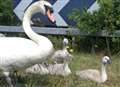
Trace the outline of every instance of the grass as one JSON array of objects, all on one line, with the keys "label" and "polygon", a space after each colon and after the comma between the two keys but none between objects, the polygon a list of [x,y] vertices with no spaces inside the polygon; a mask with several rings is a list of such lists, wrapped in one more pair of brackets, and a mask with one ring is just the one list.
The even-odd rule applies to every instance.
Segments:
[{"label": "grass", "polygon": [[[112,63],[110,66],[109,64],[107,70],[108,72],[108,79],[105,83],[101,84],[99,84],[95,82],[88,80],[82,80],[75,76],[75,74],[74,74],[76,70],[81,70],[91,68],[99,69],[100,67],[101,61],[101,57],[97,55],[93,55],[95,56],[88,54],[80,53],[76,53],[72,55],[74,55],[74,57],[71,63],[70,62],[70,67],[72,71],[72,74],[66,77],[59,76],[43,75],[39,75],[25,74],[21,74],[17,76],[17,87],[120,87],[120,58],[118,57],[116,57],[112,56]],[[0,78],[0,87],[7,87],[7,86],[4,79],[2,78]]]}]

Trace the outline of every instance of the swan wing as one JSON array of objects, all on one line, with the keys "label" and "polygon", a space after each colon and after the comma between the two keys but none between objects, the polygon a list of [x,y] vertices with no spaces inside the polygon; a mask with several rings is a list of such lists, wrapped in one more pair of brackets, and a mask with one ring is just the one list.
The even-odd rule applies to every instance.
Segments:
[{"label": "swan wing", "polygon": [[87,79],[96,81],[100,80],[100,72],[98,70],[90,69],[86,69],[88,70],[78,71],[77,70],[76,75],[80,77],[82,79]]},{"label": "swan wing", "polygon": [[33,60],[29,60],[33,58],[31,57],[33,57],[39,52],[36,52],[38,48],[37,45],[37,44],[30,40],[29,39],[19,38],[15,37],[17,38],[13,37],[15,38],[0,38],[0,54],[1,52],[0,59],[0,65],[1,69],[3,67],[7,69],[12,68],[22,67],[25,66],[30,66],[28,65],[32,63],[30,62]]}]

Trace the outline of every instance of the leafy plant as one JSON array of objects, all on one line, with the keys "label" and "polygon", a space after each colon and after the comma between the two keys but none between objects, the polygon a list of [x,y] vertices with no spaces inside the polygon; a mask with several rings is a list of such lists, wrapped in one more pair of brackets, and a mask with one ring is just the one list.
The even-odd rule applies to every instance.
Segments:
[{"label": "leafy plant", "polygon": [[[84,9],[83,12],[81,12],[77,9],[73,10],[72,14],[68,17],[72,20],[76,22],[76,27],[80,29],[80,31],[87,32],[85,33],[91,34],[95,34],[95,33],[100,31],[102,30],[107,31],[109,35],[113,34],[116,30],[119,30],[120,26],[120,1],[118,0],[97,0],[99,4],[100,8],[100,9],[93,12],[92,13],[87,11],[87,9]],[[108,39],[104,38],[96,37],[98,39],[93,39],[95,45],[97,45],[97,47],[95,47],[95,49],[100,50],[107,50],[107,53],[109,50],[109,54],[111,50],[111,53],[119,53],[120,47],[118,44],[119,44],[120,40],[120,39],[117,39],[108,37]],[[88,46],[89,46],[89,42],[88,44],[90,38],[87,40],[81,41],[77,41],[81,43],[79,44],[84,44]],[[92,45],[92,42],[91,43]]]},{"label": "leafy plant", "polygon": [[15,19],[15,14],[14,16],[13,11],[12,0],[0,0],[0,25],[13,25],[17,23]]},{"label": "leafy plant", "polygon": [[107,0],[108,1],[110,2],[105,2],[104,0],[100,0],[98,1],[100,8],[100,9],[91,13],[92,12],[88,12],[87,9],[83,9],[85,10],[81,13],[79,10],[74,10],[72,13],[72,14],[69,18],[75,21],[78,24],[76,24],[79,29],[88,33],[88,34],[91,33],[95,33],[99,31],[104,30],[108,31],[110,34],[114,32],[115,30],[119,30],[120,24],[120,1],[118,0],[112,0],[114,1],[109,0],[111,1]]}]

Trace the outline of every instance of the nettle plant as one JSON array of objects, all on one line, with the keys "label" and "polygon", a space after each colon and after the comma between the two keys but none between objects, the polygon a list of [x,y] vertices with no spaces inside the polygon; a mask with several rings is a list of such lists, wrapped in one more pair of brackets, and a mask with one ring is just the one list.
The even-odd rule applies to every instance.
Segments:
[{"label": "nettle plant", "polygon": [[[82,11],[80,11],[77,9],[73,10],[72,14],[68,17],[72,20],[76,22],[76,27],[80,29],[80,31],[87,32],[85,33],[91,34],[95,34],[95,33],[103,30],[107,31],[109,35],[114,33],[115,31],[120,29],[120,0],[97,0],[99,4],[100,7],[99,10],[97,10],[93,12],[92,13],[88,12],[86,8]],[[119,44],[120,40],[120,39],[117,39],[113,37],[108,39],[102,38],[102,40],[98,37],[99,39],[99,43],[98,41],[94,41],[98,47],[96,48],[101,49],[101,46],[103,46],[103,48],[110,49],[108,50],[112,52],[110,53],[116,53],[120,50],[120,46],[116,44]],[[86,43],[86,41],[85,39],[85,44],[90,45]],[[84,43],[84,42],[79,41],[81,42],[79,43]],[[88,38],[90,39],[89,36]],[[103,42],[104,40],[104,44]]]},{"label": "nettle plant", "polygon": [[119,30],[120,24],[120,1],[118,0],[108,0],[104,1],[102,0],[98,0],[98,1],[100,8],[100,9],[95,11],[91,13],[86,10],[88,9],[84,9],[81,13],[79,10],[73,10],[72,14],[68,17],[72,20],[76,22],[76,26],[82,31],[89,33],[87,34],[94,33],[95,33],[99,31],[104,30],[108,31],[110,34],[114,32],[115,30]]}]

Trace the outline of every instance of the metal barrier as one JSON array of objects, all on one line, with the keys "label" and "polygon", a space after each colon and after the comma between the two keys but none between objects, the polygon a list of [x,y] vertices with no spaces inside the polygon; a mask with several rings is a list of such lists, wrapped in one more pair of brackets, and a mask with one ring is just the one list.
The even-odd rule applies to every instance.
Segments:
[{"label": "metal barrier", "polygon": [[[88,36],[92,36],[107,37],[120,37],[120,30],[117,31],[113,34],[109,35],[108,32],[104,31],[98,32],[95,34],[90,34],[90,35],[84,32],[81,32],[79,29],[75,28],[60,28],[46,27],[32,27],[35,32],[41,34],[57,35],[73,35]],[[24,32],[24,29],[23,31],[22,26],[0,26],[0,32],[13,33],[17,33]]]}]

